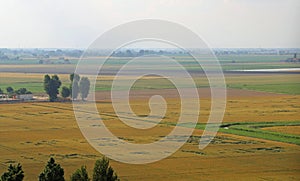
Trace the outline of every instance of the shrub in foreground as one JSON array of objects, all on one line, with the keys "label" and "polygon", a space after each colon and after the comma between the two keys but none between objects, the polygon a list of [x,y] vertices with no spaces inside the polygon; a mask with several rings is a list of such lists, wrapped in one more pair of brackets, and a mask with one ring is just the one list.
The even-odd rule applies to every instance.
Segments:
[{"label": "shrub in foreground", "polygon": [[64,172],[63,168],[61,168],[60,164],[55,163],[55,162],[54,158],[51,157],[44,169],[42,173],[39,176],[39,181],[64,181]]},{"label": "shrub in foreground", "polygon": [[90,179],[89,179],[87,170],[85,166],[80,167],[82,168],[76,170],[72,175],[70,180],[73,181],[90,181]]},{"label": "shrub in foreground", "polygon": [[96,161],[93,172],[93,181],[115,181],[119,180],[117,174],[116,174],[111,166],[109,166],[109,160],[107,158],[103,157],[103,158]]},{"label": "shrub in foreground", "polygon": [[4,173],[3,174],[1,177],[1,181],[22,181],[24,177],[24,170],[23,172],[22,167],[20,163],[16,164],[18,165],[14,165],[10,164],[8,168],[8,171]]},{"label": "shrub in foreground", "polygon": [[[95,163],[93,173],[93,181],[118,181],[120,180],[117,175],[113,169],[109,164],[109,159],[105,157],[95,161]],[[40,174],[38,178],[39,178],[39,181],[65,181],[64,176],[64,170],[60,165],[60,164],[55,163],[55,159],[51,157],[47,163],[44,169]],[[0,179],[0,181],[22,181],[24,177],[24,172],[20,163],[16,164],[18,165],[9,165],[8,170],[7,172],[4,172]],[[90,181],[86,167],[87,166],[81,166],[81,168],[76,170],[71,176],[70,179],[72,181]]]}]

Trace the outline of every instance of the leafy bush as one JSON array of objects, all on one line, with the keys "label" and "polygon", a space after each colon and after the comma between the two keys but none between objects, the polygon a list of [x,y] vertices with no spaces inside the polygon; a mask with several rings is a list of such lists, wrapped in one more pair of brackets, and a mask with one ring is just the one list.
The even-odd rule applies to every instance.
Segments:
[{"label": "leafy bush", "polygon": [[39,176],[39,181],[64,181],[64,172],[63,168],[61,168],[60,164],[55,163],[55,162],[54,158],[51,157],[44,169],[42,173]]},{"label": "leafy bush", "polygon": [[70,89],[65,86],[63,86],[62,89],[61,94],[63,98],[66,98],[70,96]]},{"label": "leafy bush", "polygon": [[22,181],[24,177],[24,170],[23,172],[22,167],[20,163],[16,164],[18,165],[14,165],[10,164],[8,168],[8,171],[4,173],[3,174],[1,177],[1,181]]},{"label": "leafy bush", "polygon": [[109,160],[107,158],[103,157],[102,159],[97,160],[94,167],[93,176],[93,181],[115,181],[119,180],[118,177],[111,166],[109,166]]},{"label": "leafy bush", "polygon": [[82,168],[76,170],[72,175],[71,177],[71,181],[90,181],[89,176],[88,178],[88,173],[85,166],[80,167]]}]

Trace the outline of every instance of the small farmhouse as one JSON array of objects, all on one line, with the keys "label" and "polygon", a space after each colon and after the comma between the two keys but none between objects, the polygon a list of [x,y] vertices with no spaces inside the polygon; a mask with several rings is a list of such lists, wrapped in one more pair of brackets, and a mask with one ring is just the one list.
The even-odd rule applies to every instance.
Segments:
[{"label": "small farmhouse", "polygon": [[22,100],[32,100],[33,98],[33,94],[19,94],[21,95],[17,95],[16,98]]},{"label": "small farmhouse", "polygon": [[8,99],[8,95],[6,94],[0,94],[0,100],[7,100]]}]

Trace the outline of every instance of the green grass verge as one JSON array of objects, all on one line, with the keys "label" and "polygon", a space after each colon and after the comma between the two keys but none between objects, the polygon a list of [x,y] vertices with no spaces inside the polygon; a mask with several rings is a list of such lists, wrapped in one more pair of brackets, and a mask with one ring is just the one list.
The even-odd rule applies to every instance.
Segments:
[{"label": "green grass verge", "polygon": [[[274,81],[274,78],[263,77],[264,81],[257,80],[245,79],[241,81],[237,80],[231,81],[233,80],[227,80],[227,88],[241,89],[259,91],[266,92],[281,93],[293,95],[300,95],[300,85],[299,81],[295,78],[291,79],[287,78],[285,82],[279,79]],[[40,79],[34,79],[26,81],[26,77],[22,80],[7,80],[7,78],[0,78],[0,88],[4,91],[6,91],[6,87],[11,86],[16,90],[23,87],[29,90],[34,93],[44,93],[42,75]],[[165,79],[157,78],[158,79],[139,80],[134,84],[132,88],[133,90],[154,89],[171,89],[175,87],[171,82]],[[99,80],[96,84],[95,91],[106,91],[111,90],[111,86],[112,80]],[[209,87],[208,82],[200,80],[196,80],[196,87],[200,88]],[[69,87],[69,81],[63,81],[63,85]]]},{"label": "green grass verge", "polygon": [[[225,123],[220,126],[219,132],[237,135],[256,138],[282,142],[286,143],[290,143],[298,145],[300,145],[300,135],[298,135],[283,133],[272,131],[264,130],[260,129],[265,127],[286,126],[299,126],[300,122],[298,121],[294,121],[290,122],[259,122],[249,123],[251,122],[243,123]],[[204,130],[205,128],[205,124],[197,124],[196,128]]]},{"label": "green grass verge", "polygon": [[233,88],[242,89],[259,91],[266,92],[280,93],[289,94],[295,95],[300,94],[300,83],[298,82],[288,82],[288,80],[287,79],[287,83],[281,83],[275,84],[277,83],[267,84],[269,83],[263,84],[257,84],[253,85],[249,84],[232,84],[228,85],[229,88]]}]

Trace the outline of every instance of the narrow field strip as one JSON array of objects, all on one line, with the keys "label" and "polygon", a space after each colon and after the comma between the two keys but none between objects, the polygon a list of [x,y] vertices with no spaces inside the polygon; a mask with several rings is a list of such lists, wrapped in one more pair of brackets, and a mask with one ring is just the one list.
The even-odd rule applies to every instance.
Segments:
[{"label": "narrow field strip", "polygon": [[[225,124],[221,125],[219,131],[223,133],[225,133],[237,135],[250,137],[263,139],[288,143],[299,145],[300,145],[300,136],[298,135],[272,131],[264,130],[260,129],[262,128],[269,127],[284,126],[282,125],[289,126],[298,126],[300,125],[300,121],[294,121],[290,122],[270,122],[242,123],[235,123]],[[198,129],[203,129],[204,125],[202,124],[197,126]]]}]

